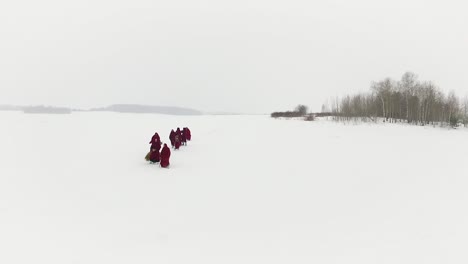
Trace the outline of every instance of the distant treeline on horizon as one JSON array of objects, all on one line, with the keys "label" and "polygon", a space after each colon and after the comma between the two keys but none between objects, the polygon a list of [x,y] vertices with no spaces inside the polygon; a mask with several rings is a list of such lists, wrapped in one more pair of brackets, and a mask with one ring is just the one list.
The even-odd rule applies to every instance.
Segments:
[{"label": "distant treeline on horizon", "polygon": [[357,120],[365,122],[382,120],[390,123],[403,122],[415,125],[433,125],[457,127],[462,125],[468,128],[468,97],[461,99],[457,97],[453,91],[446,95],[433,83],[429,81],[419,81],[417,75],[411,72],[405,72],[398,82],[390,78],[371,83],[370,92],[360,93],[353,95],[347,95],[341,98],[335,98],[322,105],[321,113],[307,113],[307,108],[303,105],[298,105],[294,111],[278,112],[271,113],[271,117],[295,117],[312,116],[307,120],[312,120],[316,117],[332,116],[334,121],[344,121]]},{"label": "distant treeline on horizon", "polygon": [[461,99],[452,91],[447,95],[442,92],[433,82],[427,81],[419,81],[417,75],[411,72],[405,72],[399,81],[388,78],[372,83],[370,88],[370,92],[351,95],[347,95],[340,99],[336,98],[322,106],[322,112],[330,112],[337,121],[349,120],[374,121],[380,118],[388,122],[404,122],[416,125],[435,125],[456,127],[461,125],[468,126],[468,97]]}]

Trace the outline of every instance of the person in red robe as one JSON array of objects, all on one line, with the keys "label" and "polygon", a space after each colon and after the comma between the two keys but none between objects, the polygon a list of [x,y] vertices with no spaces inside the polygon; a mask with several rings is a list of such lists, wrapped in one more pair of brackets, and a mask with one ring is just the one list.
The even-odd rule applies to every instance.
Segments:
[{"label": "person in red robe", "polygon": [[188,127],[185,127],[184,129],[185,135],[187,140],[190,141],[191,139],[191,133]]},{"label": "person in red robe", "polygon": [[158,149],[152,148],[150,153],[149,160],[151,163],[155,163],[160,162],[160,154]]},{"label": "person in red robe", "polygon": [[186,145],[187,139],[186,141],[186,137],[183,129],[181,132],[180,140],[181,138],[181,145]]},{"label": "person in red robe", "polygon": [[160,160],[160,166],[164,168],[167,168],[170,164],[169,160],[170,158],[171,152],[169,147],[167,147],[167,143],[166,145],[165,143],[161,151]]},{"label": "person in red robe", "polygon": [[158,133],[156,132],[151,139],[152,140],[148,143],[151,144],[150,150],[153,149],[157,149],[158,151],[158,153],[161,148],[161,143],[160,138]]},{"label": "person in red robe", "polygon": [[175,138],[174,147],[177,151],[181,145],[181,143],[180,134],[179,136],[176,132]]},{"label": "person in red robe", "polygon": [[176,146],[175,145],[175,131],[172,129],[170,133],[169,137],[171,144],[172,147]]}]

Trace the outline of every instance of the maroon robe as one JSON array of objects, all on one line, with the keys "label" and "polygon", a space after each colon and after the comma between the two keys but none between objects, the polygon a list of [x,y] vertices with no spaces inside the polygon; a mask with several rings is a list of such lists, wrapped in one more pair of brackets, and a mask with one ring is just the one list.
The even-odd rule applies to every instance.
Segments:
[{"label": "maroon robe", "polygon": [[160,138],[158,134],[159,133],[155,133],[152,138],[150,142],[149,142],[151,145],[150,149],[157,149],[159,151],[161,147],[161,143]]},{"label": "maroon robe", "polygon": [[164,145],[161,151],[160,163],[161,167],[166,168],[170,165],[169,159],[170,159],[171,152],[169,148],[168,149],[167,144],[164,144]]},{"label": "maroon robe", "polygon": [[191,139],[191,133],[188,127],[187,127],[185,128],[184,129],[186,138],[189,142]]},{"label": "maroon robe", "polygon": [[181,134],[180,140],[182,145],[186,145],[186,137],[184,132],[182,129]]},{"label": "maroon robe", "polygon": [[150,155],[149,160],[154,163],[159,162],[160,160],[160,155],[159,150],[153,149],[152,149],[150,153]]},{"label": "maroon robe", "polygon": [[175,134],[174,130],[171,130],[169,137],[171,144],[172,147],[174,147],[175,143]]},{"label": "maroon robe", "polygon": [[180,135],[177,135],[176,133],[175,138],[175,143],[174,141],[175,145],[175,149],[179,149],[179,148],[181,145]]}]

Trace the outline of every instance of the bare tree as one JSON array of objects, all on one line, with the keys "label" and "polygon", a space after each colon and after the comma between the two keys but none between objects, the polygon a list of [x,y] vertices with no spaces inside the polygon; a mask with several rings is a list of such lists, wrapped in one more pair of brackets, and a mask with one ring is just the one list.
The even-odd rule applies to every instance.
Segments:
[{"label": "bare tree", "polygon": [[295,111],[296,112],[300,113],[302,115],[306,115],[308,111],[308,107],[304,105],[299,104],[301,105],[296,106]]},{"label": "bare tree", "polygon": [[395,87],[395,82],[389,78],[387,78],[382,81],[372,83],[371,88],[373,91],[375,95],[379,100],[381,102],[382,112],[382,116],[387,120],[391,117],[393,113],[392,112],[393,110],[391,106],[391,97]]},{"label": "bare tree", "polygon": [[468,96],[466,96],[463,98],[462,111],[461,109],[462,117],[462,121],[464,126],[467,127],[468,125]]},{"label": "bare tree", "polygon": [[418,84],[417,75],[411,72],[408,72],[404,73],[398,85],[400,92],[402,93],[405,100],[404,103],[405,103],[402,107],[402,111],[406,112],[405,118],[408,120],[410,119],[410,114],[411,110],[410,103],[410,99],[413,95],[414,97],[415,90]]},{"label": "bare tree", "polygon": [[448,96],[447,101],[448,122],[452,127],[456,127],[458,123],[459,117],[459,101],[457,97],[454,92],[455,91],[451,91]]}]

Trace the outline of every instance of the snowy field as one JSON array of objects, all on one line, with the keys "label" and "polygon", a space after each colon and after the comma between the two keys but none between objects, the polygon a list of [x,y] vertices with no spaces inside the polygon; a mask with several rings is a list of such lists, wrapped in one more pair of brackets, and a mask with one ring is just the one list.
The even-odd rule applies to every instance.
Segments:
[{"label": "snowy field", "polygon": [[[153,263],[321,263],[365,264],[386,263],[468,263],[468,131],[386,124],[342,124],[325,121],[313,122],[278,120],[263,116],[172,116],[146,114],[76,113],[69,115],[25,114],[18,112],[0,112],[2,123],[0,133],[0,263],[88,264]],[[194,139],[178,151],[172,151],[171,168],[165,169],[147,163],[144,159],[152,135],[157,131],[167,143],[170,128],[189,126]]]}]

